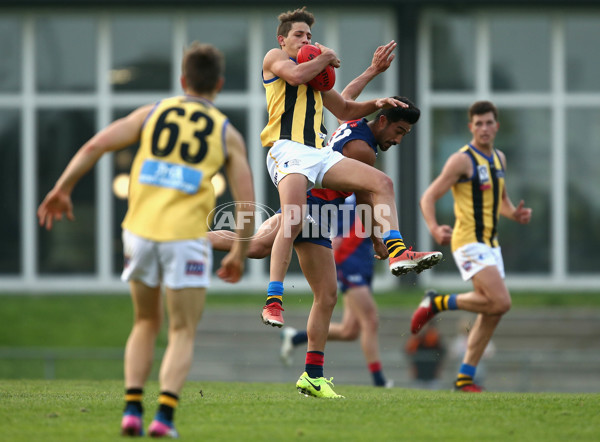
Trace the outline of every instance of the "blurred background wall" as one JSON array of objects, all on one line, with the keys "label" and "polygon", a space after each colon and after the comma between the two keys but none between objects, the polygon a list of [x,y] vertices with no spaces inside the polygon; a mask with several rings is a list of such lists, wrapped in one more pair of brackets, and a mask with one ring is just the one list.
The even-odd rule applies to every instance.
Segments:
[{"label": "blurred background wall", "polygon": [[[361,99],[401,94],[414,100],[423,112],[419,123],[401,145],[379,159],[382,168],[395,179],[403,234],[409,244],[423,250],[434,247],[418,209],[418,199],[430,181],[438,174],[447,156],[470,140],[466,110],[474,100],[489,99],[499,105],[501,126],[496,145],[508,156],[508,191],[515,203],[522,199],[534,210],[531,226],[502,222],[499,233],[510,287],[592,289],[600,285],[600,194],[600,75],[600,58],[595,56],[600,38],[600,1],[375,1],[313,2],[233,1],[65,1],[25,0],[0,2],[0,34],[2,61],[0,68],[0,185],[2,189],[0,225],[0,291],[124,291],[127,287],[118,280],[122,264],[120,224],[126,210],[122,184],[137,146],[105,157],[74,191],[76,223],[61,222],[49,233],[37,226],[36,207],[79,147],[98,130],[137,107],[180,92],[179,77],[182,49],[194,39],[218,46],[226,55],[226,85],[216,102],[246,138],[259,202],[278,209],[277,193],[267,177],[259,135],[266,122],[264,91],[260,81],[263,54],[276,45],[277,14],[305,5],[317,16],[312,39],[335,49],[342,60],[335,87],[339,91],[369,65],[375,48],[393,39],[399,43],[392,67],[368,86]],[[397,281],[382,266],[374,288],[388,289],[400,284],[441,284],[462,287],[448,247],[441,248],[448,258],[431,272]],[[243,287],[249,290],[263,289],[268,276],[268,259],[250,263]],[[290,289],[308,289],[295,262],[288,280]],[[452,224],[452,208],[449,196],[438,204],[441,219]],[[330,133],[336,128],[330,114],[325,121]],[[218,203],[231,201],[226,188]],[[227,288],[215,280],[214,290]]]}]

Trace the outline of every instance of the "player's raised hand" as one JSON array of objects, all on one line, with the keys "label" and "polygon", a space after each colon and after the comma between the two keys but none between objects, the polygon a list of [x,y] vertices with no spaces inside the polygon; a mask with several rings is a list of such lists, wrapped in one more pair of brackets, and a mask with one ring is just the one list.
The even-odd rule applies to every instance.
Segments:
[{"label": "player's raised hand", "polygon": [[380,98],[376,100],[376,106],[380,109],[386,109],[394,107],[398,107],[407,108],[409,107],[409,105],[392,97],[388,97],[384,98]]},{"label": "player's raised hand", "polygon": [[375,70],[378,74],[383,72],[387,70],[395,57],[395,54],[392,53],[398,44],[393,40],[387,44],[383,46],[379,46],[374,53],[371,65]]},{"label": "player's raised hand", "polygon": [[37,214],[40,226],[44,226],[48,231],[52,228],[54,220],[62,220],[64,214],[70,221],[74,221],[73,207],[70,195],[57,189],[52,189],[47,195],[38,208]]},{"label": "player's raised hand", "polygon": [[513,214],[515,221],[521,224],[527,224],[530,222],[532,214],[532,209],[524,207],[524,200],[521,200],[515,210]]}]

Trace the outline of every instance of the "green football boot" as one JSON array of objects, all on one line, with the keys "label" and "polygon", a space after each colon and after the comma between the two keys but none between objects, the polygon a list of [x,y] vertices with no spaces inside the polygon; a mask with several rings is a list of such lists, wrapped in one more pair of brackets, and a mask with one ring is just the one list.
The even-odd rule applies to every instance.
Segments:
[{"label": "green football boot", "polygon": [[310,378],[305,371],[297,381],[296,386],[299,393],[307,396],[311,396],[321,398],[330,398],[335,399],[344,398],[344,396],[336,394],[331,387],[335,386],[332,382],[333,378],[328,380],[323,377],[315,378]]}]

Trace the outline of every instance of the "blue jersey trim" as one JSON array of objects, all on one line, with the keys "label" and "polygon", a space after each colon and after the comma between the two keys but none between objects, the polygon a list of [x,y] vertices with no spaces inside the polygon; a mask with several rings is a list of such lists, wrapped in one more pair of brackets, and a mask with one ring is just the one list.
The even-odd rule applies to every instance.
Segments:
[{"label": "blue jersey trim", "polygon": [[226,119],[223,125],[222,132],[222,145],[224,156],[227,160],[228,156],[228,152],[226,140],[226,130],[229,124],[230,124],[229,119]]},{"label": "blue jersey trim", "polygon": [[148,120],[162,101],[163,100],[158,100],[160,101],[156,102],[150,111],[145,118],[142,124],[142,128],[144,128]]}]

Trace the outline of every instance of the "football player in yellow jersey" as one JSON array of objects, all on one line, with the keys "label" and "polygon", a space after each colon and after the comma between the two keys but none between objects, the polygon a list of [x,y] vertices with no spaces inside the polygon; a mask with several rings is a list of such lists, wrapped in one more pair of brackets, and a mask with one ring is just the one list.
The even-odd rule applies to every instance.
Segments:
[{"label": "football player in yellow jersey", "polygon": [[[262,68],[263,84],[266,91],[269,120],[261,135],[262,145],[268,148],[267,165],[272,181],[278,188],[282,213],[282,224],[275,237],[270,262],[270,281],[267,292],[267,301],[260,316],[265,324],[281,328],[284,323],[282,315],[283,280],[290,264],[293,242],[302,228],[306,212],[307,191],[316,186],[338,191],[366,193],[370,195],[388,255],[390,270],[396,276],[415,270],[420,271],[435,265],[441,258],[441,252],[414,252],[407,249],[399,230],[393,182],[386,174],[363,162],[345,157],[322,143],[326,134],[322,122],[323,108],[327,108],[338,120],[347,121],[361,118],[380,109],[407,105],[393,98],[384,98],[361,102],[345,98],[334,90],[319,92],[306,85],[328,65],[339,67],[340,61],[333,50],[318,44],[322,53],[310,61],[298,64],[296,60],[299,48],[311,42],[314,16],[303,8],[280,14],[277,35],[279,48],[271,49],[264,57]],[[328,278],[315,278],[319,285],[312,287],[315,297],[308,321],[308,336],[307,372],[310,378],[323,378],[324,351],[330,320],[336,301],[337,292],[335,284],[329,289],[323,285]],[[335,266],[330,256],[300,256],[301,261],[314,263],[314,270],[319,275],[329,272],[335,275]]]},{"label": "football player in yellow jersey", "polygon": [[[455,261],[463,279],[472,281],[473,291],[461,294],[441,294],[429,290],[412,318],[411,331],[416,334],[435,314],[445,310],[465,310],[479,314],[469,334],[466,352],[454,386],[455,390],[466,392],[481,392],[482,388],[473,382],[477,365],[501,318],[511,308],[511,298],[504,281],[504,266],[497,238],[497,225],[500,215],[521,224],[530,223],[532,209],[524,207],[523,200],[515,207],[511,201],[504,185],[506,169],[506,161],[504,153],[494,148],[494,141],[499,128],[497,107],[489,101],[477,101],[469,109],[469,129],[473,136],[471,142],[448,158],[441,173],[431,184],[421,198],[420,205],[426,223],[436,242],[442,245],[451,245]],[[451,188],[453,193],[455,213],[455,227],[437,224],[435,205]]]},{"label": "football player in yellow jersey", "polygon": [[[166,99],[140,108],[123,118],[115,121],[95,135],[79,149],[38,209],[39,222],[48,229],[65,215],[70,220],[74,220],[71,193],[77,182],[105,153],[123,149],[139,141],[139,147],[131,169],[128,212],[123,223],[125,266],[121,279],[129,282],[134,309],[134,323],[125,348],[125,409],[120,430],[124,436],[143,435],[142,408],[143,389],[151,370],[155,344],[163,319],[161,285],[165,285],[166,301],[169,318],[168,344],[161,364],[159,378],[160,386],[159,407],[148,429],[149,435],[157,437],[177,437],[173,417],[180,393],[192,363],[196,329],[203,310],[212,264],[212,249],[206,237],[211,221],[209,215],[216,202],[210,178],[224,165],[236,208],[238,224],[237,234],[242,238],[249,238],[254,232],[254,189],[243,138],[213,103],[224,82],[224,57],[214,46],[194,43],[184,52],[181,81],[185,95]],[[217,275],[228,282],[237,282],[242,276],[249,241],[237,241],[222,261]]]}]

